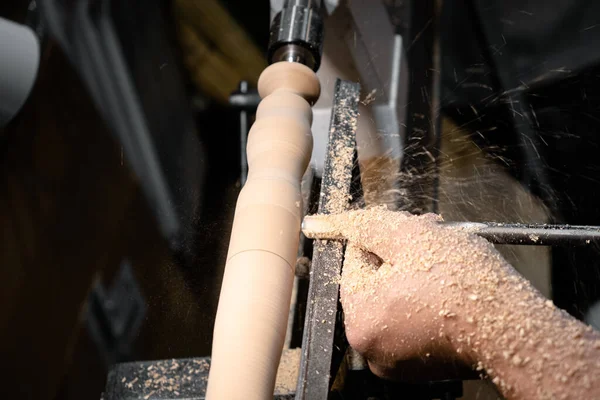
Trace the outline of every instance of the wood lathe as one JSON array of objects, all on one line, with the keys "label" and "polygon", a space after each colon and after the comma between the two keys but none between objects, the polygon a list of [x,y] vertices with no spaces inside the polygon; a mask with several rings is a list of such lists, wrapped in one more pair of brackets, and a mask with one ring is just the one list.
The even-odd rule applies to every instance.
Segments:
[{"label": "wood lathe", "polygon": [[[382,201],[387,193],[398,195],[384,202],[414,212],[435,210],[435,179],[418,182],[419,188],[398,188],[381,178],[398,172],[401,161],[412,174],[434,177],[435,165],[435,145],[439,116],[439,74],[416,72],[440,70],[438,31],[439,6],[436,1],[413,2],[413,10],[405,15],[412,28],[402,36],[392,22],[388,11],[380,1],[356,0],[347,2],[308,0],[272,1],[273,15],[268,60],[271,65],[261,74],[257,94],[243,84],[230,102],[241,109],[242,120],[255,111],[256,119],[247,138],[247,179],[238,200],[214,334],[212,358],[181,360],[164,368],[192,372],[189,390],[163,399],[248,399],[287,398],[324,400],[330,398],[392,398],[396,397],[457,399],[462,394],[462,381],[432,382],[422,385],[391,384],[371,375],[363,359],[346,346],[342,310],[339,304],[337,279],[342,268],[344,247],[340,240],[316,241],[313,246],[300,233],[300,224],[308,209],[320,213],[338,213],[351,206],[361,207]],[[552,226],[475,224],[462,224],[495,242],[534,245],[597,240],[600,235],[597,227],[578,227],[574,231]],[[301,357],[292,380],[298,384],[278,392],[276,377],[282,351],[301,346]],[[109,379],[114,388],[120,387],[121,377],[127,376],[127,383],[138,377],[132,366],[122,364]],[[385,168],[378,168],[373,177],[368,166],[385,158]],[[245,141],[249,121],[245,120],[240,131]],[[404,38],[411,46],[410,58],[406,53]],[[302,180],[314,175],[314,182],[305,185]],[[297,262],[311,257],[312,263]],[[147,363],[145,371],[156,364]],[[202,368],[193,367],[196,360]],[[411,65],[410,81],[407,64]]]},{"label": "wood lathe", "polygon": [[[384,169],[372,178],[356,170],[372,158],[388,157],[393,171],[398,171],[404,148],[420,148],[410,156],[435,159],[434,141],[440,105],[434,100],[429,103],[427,124],[424,128],[431,136],[406,138],[402,128],[408,83],[402,38],[387,23],[386,10],[373,2],[359,1],[344,3],[309,1],[287,1],[272,22],[269,62],[276,63],[263,72],[258,89],[263,100],[258,106],[256,123],[250,131],[248,142],[248,181],[239,200],[230,248],[229,262],[221,295],[213,348],[213,362],[208,385],[208,398],[270,398],[275,384],[275,375],[286,328],[288,302],[292,289],[292,275],[280,276],[274,284],[275,273],[267,274],[268,267],[278,265],[277,271],[286,269],[281,261],[265,257],[245,262],[235,261],[232,246],[236,252],[244,251],[238,241],[249,241],[248,236],[256,232],[265,243],[272,241],[285,244],[291,272],[298,244],[297,220],[279,218],[274,211],[280,205],[270,200],[261,202],[265,219],[256,219],[242,226],[240,208],[250,213],[246,198],[253,189],[253,154],[257,134],[266,124],[265,119],[285,114],[287,118],[298,118],[295,112],[307,103],[287,104],[285,98],[295,93],[311,102],[309,87],[314,78],[302,64],[315,70],[321,65],[328,69],[320,76],[352,78],[365,84],[364,93],[381,92],[375,104],[360,110],[374,117],[374,126],[358,125],[358,115],[360,88],[358,84],[338,80],[332,90],[323,90],[328,94],[333,93],[329,112],[330,122],[321,171],[316,172],[321,178],[318,213],[335,213],[347,210],[352,199],[369,199],[382,200],[385,192],[394,190],[393,184],[379,188],[369,183],[368,178],[383,181]],[[302,339],[302,354],[295,399],[327,399],[342,385],[346,393],[352,384],[338,382],[366,369],[365,362],[344,345],[343,315],[338,303],[338,286],[336,279],[342,268],[344,248],[342,242],[329,240],[315,243],[312,255],[312,264]],[[360,71],[358,76],[336,69],[327,45],[322,59],[320,51],[323,41],[319,11],[331,6],[335,4],[335,12],[343,14],[354,30],[350,47],[354,63]],[[541,233],[545,243],[561,235],[560,229],[517,225],[508,227],[466,224],[489,239],[505,243],[536,244],[529,239]],[[459,398],[462,394],[462,382],[450,381],[411,386],[384,384],[391,393],[412,393],[419,398]],[[432,181],[421,183],[422,204],[412,204],[411,211],[436,211],[434,174],[428,171]],[[292,141],[282,120],[272,131],[277,138],[268,150]],[[598,228],[571,231],[578,242],[598,236]],[[300,204],[300,178],[307,164],[303,163],[293,176],[295,188],[296,204]],[[431,86],[431,93],[438,93],[438,81],[433,77],[420,88]],[[441,61],[433,39],[431,62],[434,66]],[[379,129],[390,136],[375,139],[368,133]],[[375,193],[357,195],[356,186],[366,189],[374,187]],[[294,236],[279,242],[276,232],[287,234],[291,228]],[[434,5],[429,11],[433,19],[438,18],[440,10]],[[430,162],[420,159],[412,162],[422,167]],[[379,151],[365,152],[365,148],[379,147]],[[242,384],[234,387],[228,383],[232,379]],[[261,165],[269,169],[266,156]],[[294,157],[285,157],[288,163],[294,163]],[[285,254],[282,247],[272,253]],[[269,305],[259,299],[270,297]],[[287,167],[273,163],[284,172]],[[272,100],[279,91],[281,100]],[[352,186],[353,182],[362,180],[362,184]],[[250,272],[254,262],[257,272]],[[369,11],[371,19],[363,17]],[[346,31],[340,35],[349,39]],[[269,172],[280,177],[282,173]],[[382,25],[373,26],[375,20]],[[255,229],[261,223],[265,227]]]}]

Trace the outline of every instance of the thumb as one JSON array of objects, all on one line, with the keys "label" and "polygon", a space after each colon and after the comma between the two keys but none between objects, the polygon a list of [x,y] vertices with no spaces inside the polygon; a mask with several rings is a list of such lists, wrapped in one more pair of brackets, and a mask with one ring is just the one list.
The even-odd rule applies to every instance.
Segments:
[{"label": "thumb", "polygon": [[376,207],[371,209],[350,211],[340,214],[306,216],[302,226],[303,232],[308,238],[319,239],[345,239],[352,242],[363,249],[376,254],[385,262],[393,262],[395,240],[404,222],[408,221],[411,217],[410,213],[389,211],[386,207]]}]

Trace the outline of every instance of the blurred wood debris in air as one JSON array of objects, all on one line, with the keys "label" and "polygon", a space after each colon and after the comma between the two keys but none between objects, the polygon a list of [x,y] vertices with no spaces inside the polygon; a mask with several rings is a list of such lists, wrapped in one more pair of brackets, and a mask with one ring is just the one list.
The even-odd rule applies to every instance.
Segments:
[{"label": "blurred wood debris in air", "polygon": [[240,80],[245,80],[255,86],[260,74],[267,65],[264,55],[218,0],[174,0],[173,5],[185,64],[195,85],[202,92],[222,103],[228,103],[229,95],[238,87]]}]

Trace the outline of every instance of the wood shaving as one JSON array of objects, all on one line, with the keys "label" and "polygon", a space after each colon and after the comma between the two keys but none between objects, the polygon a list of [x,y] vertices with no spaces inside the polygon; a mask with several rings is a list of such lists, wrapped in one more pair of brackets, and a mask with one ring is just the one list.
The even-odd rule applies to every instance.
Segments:
[{"label": "wood shaving", "polygon": [[199,384],[206,385],[209,367],[209,363],[203,359],[192,359],[176,360],[170,360],[158,361],[149,366],[140,366],[136,373],[137,376],[129,382],[126,382],[126,377],[120,380],[121,384],[127,389],[146,400],[154,398],[164,398],[167,396],[178,395],[183,392],[193,390],[194,384]]},{"label": "wood shaving", "polygon": [[294,349],[284,349],[277,372],[275,387],[275,395],[281,395],[295,393],[299,373],[301,353],[301,348]]}]

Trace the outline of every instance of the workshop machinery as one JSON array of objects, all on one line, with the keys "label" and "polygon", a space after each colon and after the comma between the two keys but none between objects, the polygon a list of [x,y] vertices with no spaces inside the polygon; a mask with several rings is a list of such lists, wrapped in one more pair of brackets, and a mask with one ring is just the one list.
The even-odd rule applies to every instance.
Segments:
[{"label": "workshop machinery", "polygon": [[[579,317],[600,307],[588,307],[600,297],[595,260],[600,239],[600,216],[597,212],[597,165],[588,160],[597,155],[597,96],[592,86],[598,75],[599,56],[592,46],[599,38],[593,3],[534,0],[526,2],[466,0],[271,0],[271,35],[266,54],[269,63],[281,61],[303,64],[318,72],[323,88],[320,100],[313,107],[314,148],[311,163],[302,181],[303,214],[330,213],[368,206],[369,184],[363,162],[369,158],[389,158],[389,175],[399,171],[420,179],[392,182],[384,190],[395,195],[385,201],[391,208],[419,213],[439,210],[440,110],[472,131],[475,144],[487,141],[494,131],[477,130],[496,109],[504,110],[498,129],[515,135],[497,135],[493,140],[506,146],[515,162],[505,167],[530,192],[542,199],[553,218],[550,224],[448,221],[444,223],[469,230],[496,244],[552,246],[556,304]],[[205,153],[186,100],[184,80],[173,67],[179,55],[164,38],[166,2],[133,0],[125,2],[105,0],[40,0],[28,2],[27,26],[0,18],[0,129],[11,124],[32,90],[49,35],[74,68],[121,152],[121,164],[127,162],[152,212],[159,232],[178,260],[189,265],[196,211],[202,207]],[[462,381],[427,382],[418,385],[387,382],[371,374],[364,360],[346,342],[336,279],[343,267],[344,241],[312,241],[301,235],[285,348],[300,349],[296,384],[276,391],[275,398],[319,399],[460,398]],[[127,259],[123,259],[112,289],[95,284],[88,302],[87,326],[107,365],[128,357],[148,308]],[[211,357],[120,363],[111,367],[103,399],[203,399],[205,392]],[[253,85],[243,80],[229,102],[239,115],[240,184],[247,179],[246,143],[260,97]],[[563,93],[580,92],[577,100],[559,109],[551,107],[556,100],[543,85],[556,81]],[[577,188],[579,200],[552,190],[560,173],[566,176],[560,190]],[[538,41],[519,42],[522,26]],[[540,10],[554,10],[555,24],[549,23]],[[578,176],[576,165],[588,163],[587,175]],[[476,41],[479,50],[470,59],[468,46]],[[595,211],[585,214],[576,208],[582,204]],[[454,34],[442,34],[443,25]]]},{"label": "workshop machinery", "polygon": [[[437,182],[435,173],[436,153],[439,140],[441,62],[439,28],[442,9],[438,1],[412,2],[409,9],[396,10],[381,3],[356,0],[343,5],[335,1],[288,0],[279,5],[273,2],[274,13],[268,57],[269,62],[285,61],[302,63],[317,71],[324,58],[322,51],[327,24],[323,22],[323,15],[343,14],[351,29],[341,35],[350,43],[352,59],[359,71],[360,83],[337,79],[332,91],[331,103],[314,113],[315,151],[309,173],[315,182],[303,186],[309,201],[305,209],[324,213],[339,212],[349,207],[352,199],[362,199],[357,147],[357,119],[361,100],[370,93],[378,93],[370,107],[378,131],[383,132],[386,152],[402,161],[402,168],[428,172],[427,188],[419,187],[423,204],[412,205],[422,211],[436,211]],[[364,360],[348,347],[343,330],[343,314],[338,301],[339,287],[333,278],[340,274],[343,263],[343,242],[334,240],[312,243],[302,239],[298,259],[311,258],[310,271],[297,267],[296,310],[306,311],[292,313],[290,347],[300,331],[302,352],[297,386],[285,393],[276,393],[276,398],[317,399],[338,398],[395,398],[400,395],[421,399],[453,399],[462,396],[461,381],[431,382],[415,385],[386,382],[370,374]],[[105,400],[154,398],[167,399],[203,399],[211,358],[118,364],[111,370],[104,396]],[[464,227],[497,244],[570,246],[575,245],[587,246],[600,242],[600,227],[590,226],[465,222],[445,222]],[[239,91],[231,95],[231,105],[240,110],[240,142],[244,145],[253,114],[260,100],[255,91],[242,81]],[[537,147],[531,128],[522,134],[526,142],[522,147],[528,160]],[[539,185],[543,196],[545,179],[539,165],[533,162],[529,179]],[[405,17],[394,25],[390,20],[390,13],[398,12]],[[241,152],[241,182],[245,182],[246,160]],[[511,86],[508,72],[501,79],[504,85]],[[329,121],[327,129],[317,129],[325,124],[320,118]],[[410,197],[414,188],[408,187],[404,193]],[[399,33],[398,25],[405,24],[404,32]],[[526,102],[521,93],[520,98],[520,108]],[[400,198],[398,208],[404,206]],[[367,10],[372,17],[365,18]],[[413,72],[411,80],[407,69]],[[344,158],[345,163],[334,162]],[[408,53],[406,43],[412,48]]]},{"label": "workshop machinery", "polygon": [[[449,17],[442,1],[400,1],[272,0],[271,41],[267,53],[269,63],[283,61],[303,64],[320,73],[325,86],[321,101],[315,105],[313,125],[315,144],[311,164],[303,180],[304,213],[329,213],[365,206],[360,161],[366,143],[377,142],[369,156],[385,156],[394,160],[399,169],[427,177],[417,185],[396,186],[396,208],[416,212],[437,211],[439,182],[437,175],[442,97],[441,19]],[[198,207],[197,187],[203,176],[198,161],[204,153],[192,129],[193,123],[180,103],[159,111],[153,107],[150,90],[134,80],[132,70],[144,68],[138,59],[128,56],[137,42],[125,35],[129,21],[115,19],[115,7],[146,13],[147,33],[162,20],[153,7],[144,7],[143,2],[78,1],[71,11],[62,0],[32,2],[33,15],[38,13],[79,73],[128,160],[156,217],[162,235],[176,252],[183,247],[192,209]],[[370,373],[364,360],[347,346],[336,280],[343,266],[343,241],[312,242],[303,236],[299,244],[295,288],[286,347],[303,349],[296,386],[275,394],[277,398],[317,399],[336,398],[460,398],[463,389],[460,381],[430,382],[412,385],[383,381]],[[500,54],[509,50],[484,42],[485,58],[497,68],[488,75],[502,95],[483,99],[487,103],[506,102],[511,123],[519,126],[520,180],[554,211],[557,206],[540,155],[539,120],[526,93],[530,86],[565,73],[564,69],[551,67],[549,75],[523,77]],[[116,364],[110,370],[103,399],[203,399],[211,357]],[[6,124],[19,111],[33,84],[39,61],[38,32],[0,19],[0,48],[8,61],[22,60],[23,64],[2,63],[0,85],[0,126]],[[444,223],[464,227],[496,244],[571,246],[588,249],[600,243],[600,227],[589,225],[499,223],[495,222],[449,222]],[[242,185],[246,178],[245,143],[260,97],[247,82],[243,82],[230,99],[231,106],[239,110],[241,152],[240,165]],[[464,11],[479,22],[477,41],[492,37],[505,39],[497,18],[489,18],[490,8],[481,7],[477,1],[466,1]],[[167,93],[178,92],[173,98],[183,99],[181,80],[174,76],[168,81],[154,83]],[[328,54],[327,39],[342,41],[348,52]],[[373,125],[363,130],[357,116],[362,112],[370,113]],[[190,174],[180,174],[177,158],[184,153],[185,163]],[[158,145],[177,134],[178,149]],[[175,57],[165,49],[161,63],[170,61]],[[145,36],[146,45],[167,47]],[[106,294],[103,289],[96,292],[98,305]],[[353,72],[340,68],[340,64],[353,64]],[[126,267],[119,276],[132,279]],[[131,308],[143,308],[133,299]],[[141,321],[124,321],[137,327]],[[5,41],[9,34],[18,41]],[[592,24],[580,32],[592,31]],[[488,90],[482,83],[477,89]]]}]

